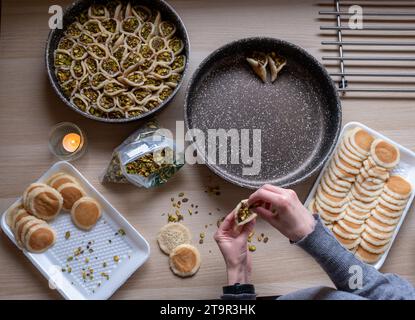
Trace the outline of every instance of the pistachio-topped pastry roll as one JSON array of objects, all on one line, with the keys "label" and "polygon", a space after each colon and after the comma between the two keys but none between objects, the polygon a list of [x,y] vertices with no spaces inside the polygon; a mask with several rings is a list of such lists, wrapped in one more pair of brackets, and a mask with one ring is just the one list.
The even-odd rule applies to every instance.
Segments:
[{"label": "pistachio-topped pastry roll", "polygon": [[121,23],[121,31],[131,34],[135,34],[135,33],[140,26],[140,22],[138,18],[134,16],[129,16],[131,17],[126,17]]},{"label": "pistachio-topped pastry roll", "polygon": [[108,18],[101,21],[101,23],[102,27],[106,30],[105,31],[111,34],[114,34],[118,32],[120,28],[120,24],[119,21],[113,18]]},{"label": "pistachio-topped pastry roll", "polygon": [[99,70],[99,65],[98,60],[90,56],[83,61],[83,62],[85,66],[87,72],[91,75],[92,75],[96,74]]},{"label": "pistachio-topped pastry roll", "polygon": [[145,88],[139,87],[132,91],[133,97],[134,95],[135,101],[139,104],[145,104],[148,99],[152,96],[152,92],[149,88]]},{"label": "pistachio-topped pastry roll", "polygon": [[59,49],[55,51],[55,58],[54,63],[55,61],[55,67],[62,67],[67,68],[69,69],[72,63],[73,58],[71,56],[70,52],[66,50]]},{"label": "pistachio-topped pastry roll", "polygon": [[158,98],[163,101],[165,100],[172,94],[173,90],[172,88],[166,85],[162,87],[161,87],[157,93]]},{"label": "pistachio-topped pastry roll", "polygon": [[175,55],[177,55],[181,53],[184,48],[184,44],[182,40],[176,37],[174,37],[169,40],[167,45],[169,49],[171,49]]},{"label": "pistachio-topped pastry roll", "polygon": [[170,50],[163,50],[156,53],[156,62],[159,64],[166,64],[168,65],[172,63],[174,59],[174,55],[172,51]]},{"label": "pistachio-topped pastry roll", "polygon": [[102,73],[106,75],[108,77],[115,77],[120,74],[121,70],[120,66],[118,62],[114,57],[110,56],[108,58],[102,59],[99,66]]},{"label": "pistachio-topped pastry roll", "polygon": [[166,39],[170,39],[174,34],[176,31],[176,27],[172,22],[168,21],[164,21],[159,24],[159,33],[162,37]]},{"label": "pistachio-topped pastry roll", "polygon": [[68,51],[76,44],[75,40],[72,39],[68,37],[64,37],[59,41],[58,45],[58,49],[66,50]]},{"label": "pistachio-topped pastry roll", "polygon": [[126,91],[126,87],[121,83],[115,80],[109,80],[104,86],[104,93],[111,96],[114,96]]},{"label": "pistachio-topped pastry roll", "polygon": [[72,76],[71,73],[70,69],[62,68],[56,68],[55,73],[55,74],[57,78],[59,83],[61,84],[65,82],[70,80]]},{"label": "pistachio-topped pastry roll", "polygon": [[144,22],[139,29],[138,34],[144,42],[147,42],[155,33],[155,29],[156,31],[154,24],[150,22]]},{"label": "pistachio-topped pastry roll", "polygon": [[165,79],[169,78],[172,72],[172,69],[168,66],[163,64],[160,64],[156,65],[152,73],[151,74],[156,78],[161,79]]},{"label": "pistachio-topped pastry roll", "polygon": [[81,95],[79,94],[75,94],[71,99],[71,103],[77,107],[79,109],[83,111],[87,111],[89,109],[89,105],[87,100]]},{"label": "pistachio-topped pastry roll", "polygon": [[71,79],[61,85],[62,90],[66,96],[72,96],[78,88],[78,81],[75,79]]},{"label": "pistachio-topped pastry roll", "polygon": [[118,95],[117,95],[115,100],[116,104],[120,109],[124,110],[128,110],[133,108],[137,105],[136,104],[134,97],[132,93],[122,93]]},{"label": "pistachio-topped pastry roll", "polygon": [[268,63],[268,59],[266,55],[264,53],[260,52],[254,52],[252,55],[246,58],[247,61],[253,70],[257,75],[263,82],[266,82],[267,74],[266,68]]},{"label": "pistachio-topped pastry roll", "polygon": [[142,58],[146,59],[150,59],[154,56],[155,52],[149,45],[145,44],[142,44],[139,50],[139,54],[140,54]]},{"label": "pistachio-topped pastry roll", "polygon": [[82,32],[78,39],[79,43],[83,44],[84,45],[88,45],[94,43],[94,38],[86,32]]},{"label": "pistachio-topped pastry roll", "polygon": [[131,72],[122,77],[122,82],[126,83],[128,85],[135,87],[139,87],[143,85],[145,80],[145,77],[143,73],[139,71],[134,71],[132,72]]},{"label": "pistachio-topped pastry roll", "polygon": [[105,19],[110,17],[109,12],[105,5],[93,4],[95,5],[91,5],[88,10],[88,14],[89,18],[94,19]]},{"label": "pistachio-topped pastry roll", "polygon": [[82,61],[76,60],[75,59],[72,63],[70,70],[72,77],[78,80],[82,79],[86,73],[85,67]]},{"label": "pistachio-topped pastry roll", "polygon": [[157,108],[160,104],[161,102],[159,98],[155,96],[147,100],[146,105],[145,103],[145,108],[148,108],[146,109],[151,110]]},{"label": "pistachio-topped pastry roll", "polygon": [[96,43],[95,43],[87,46],[87,50],[90,55],[94,58],[100,60],[108,57],[109,55],[109,50],[104,45]]},{"label": "pistachio-topped pastry roll", "polygon": [[96,104],[99,96],[99,91],[95,90],[94,89],[90,87],[87,87],[81,90],[81,96],[92,104]]},{"label": "pistachio-topped pastry roll", "polygon": [[145,22],[149,20],[151,16],[151,10],[147,7],[141,5],[133,4],[132,7],[132,13],[142,21]]},{"label": "pistachio-topped pastry roll", "polygon": [[73,46],[71,50],[71,55],[73,59],[77,60],[81,60],[85,59],[88,55],[88,53],[86,49],[83,45],[77,44]]},{"label": "pistachio-topped pastry roll", "polygon": [[169,78],[166,79],[166,84],[169,86],[173,88],[177,87],[177,86],[180,81],[182,77],[181,74],[173,72],[172,72]]},{"label": "pistachio-topped pastry roll", "polygon": [[154,60],[150,59],[144,59],[140,61],[137,67],[137,70],[142,72],[146,74],[148,74],[152,72],[156,64],[156,63]]},{"label": "pistachio-topped pastry roll", "polygon": [[174,72],[178,73],[183,71],[185,67],[186,63],[186,57],[183,55],[179,55],[178,57],[177,55],[170,66],[173,72]]},{"label": "pistachio-topped pastry roll", "polygon": [[78,38],[81,34],[83,29],[84,29],[83,25],[82,25],[78,22],[74,22],[67,28],[66,33],[66,34],[72,38]]},{"label": "pistachio-topped pastry roll", "polygon": [[125,112],[127,118],[130,118],[135,117],[139,115],[143,114],[149,111],[148,109],[143,106],[137,106],[137,107],[130,109],[129,110]]},{"label": "pistachio-topped pastry roll", "polygon": [[98,98],[97,105],[99,109],[105,112],[109,112],[114,110],[116,108],[115,99],[114,97],[104,93],[105,94],[101,94]]},{"label": "pistachio-topped pastry roll", "polygon": [[274,82],[277,78],[278,74],[283,68],[286,64],[286,60],[284,57],[277,55],[275,52],[271,52],[267,57],[271,75],[271,81]]},{"label": "pistachio-topped pastry roll", "polygon": [[95,19],[94,19],[86,22],[83,26],[84,30],[94,37],[98,36],[100,33],[105,32],[105,30],[102,26],[100,21]]},{"label": "pistachio-topped pastry roll", "polygon": [[125,56],[121,62],[121,65],[124,70],[131,68],[129,67],[134,67],[138,64],[139,64],[142,59],[142,58],[138,53],[134,52],[130,52]]},{"label": "pistachio-topped pastry roll", "polygon": [[151,75],[147,76],[145,81],[143,85],[142,84],[142,88],[146,88],[155,91],[160,89],[162,85],[162,80]]},{"label": "pistachio-topped pastry roll", "polygon": [[134,35],[128,35],[124,38],[125,44],[128,48],[132,50],[136,50],[139,49],[141,43],[141,39],[138,36]]},{"label": "pistachio-topped pastry roll", "polygon": [[121,45],[112,51],[113,58],[114,57],[120,64],[124,57],[125,58],[127,56],[128,52],[128,47],[125,45]]},{"label": "pistachio-topped pastry roll", "polygon": [[107,77],[101,72],[98,72],[92,76],[90,80],[91,86],[93,89],[98,90],[104,87],[105,84],[109,81]]},{"label": "pistachio-topped pastry roll", "polygon": [[158,36],[154,36],[154,37],[150,39],[149,44],[150,48],[156,53],[162,50],[166,47],[166,42],[162,37]]}]

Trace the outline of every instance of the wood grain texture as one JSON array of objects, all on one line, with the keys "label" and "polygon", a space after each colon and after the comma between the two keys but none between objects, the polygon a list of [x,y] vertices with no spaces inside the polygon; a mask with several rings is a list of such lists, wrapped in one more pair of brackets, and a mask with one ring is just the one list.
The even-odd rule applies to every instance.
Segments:
[{"label": "wood grain texture", "polygon": [[[65,106],[53,92],[47,78],[44,62],[44,51],[48,30],[48,8],[50,0],[3,0],[1,14],[0,63],[0,106],[2,113],[0,120],[0,213],[7,208],[29,183],[36,179],[56,161],[48,151],[47,140],[51,126],[62,121],[73,121],[85,130],[89,141],[88,153],[74,164],[91,182],[149,241],[152,249],[151,258],[114,294],[113,299],[184,298],[218,298],[226,279],[224,262],[212,236],[216,229],[216,220],[232,209],[239,200],[247,197],[250,192],[225,182],[214,175],[204,165],[186,166],[165,186],[151,190],[142,190],[131,186],[101,185],[98,179],[110,159],[111,151],[137,127],[138,123],[123,125],[109,125],[85,119]],[[169,1],[181,16],[189,31],[191,46],[190,69],[184,86],[171,105],[159,114],[159,119],[165,127],[173,129],[177,120],[182,120],[184,94],[188,79],[202,59],[219,46],[243,37],[260,35],[282,38],[304,47],[312,54],[320,58],[318,7],[313,1],[263,0],[250,1],[194,0]],[[287,240],[262,221],[258,221],[257,233],[264,233],[271,238],[266,245],[259,243],[253,257],[253,281],[259,295],[276,295],[315,285],[332,285],[328,277],[309,256],[298,248],[289,244]],[[203,261],[199,273],[193,278],[183,280],[176,277],[169,271],[167,257],[158,250],[155,238],[158,230],[167,220],[162,214],[171,211],[170,198],[184,191],[190,201],[199,205],[199,214],[185,217],[184,223],[189,226],[196,239],[201,231],[206,232],[205,244],[195,244],[200,249]],[[378,98],[363,97],[343,99],[343,123],[359,121],[380,132],[415,151],[415,107],[412,99],[385,96]],[[58,293],[49,289],[46,281],[4,234],[0,231],[0,299],[51,299],[60,298]],[[415,215],[412,207],[399,234],[382,271],[399,273],[415,284]],[[221,196],[207,195],[204,191],[207,185],[221,185]],[[314,179],[294,189],[305,199]],[[53,3],[66,5],[70,2],[57,0]]]}]

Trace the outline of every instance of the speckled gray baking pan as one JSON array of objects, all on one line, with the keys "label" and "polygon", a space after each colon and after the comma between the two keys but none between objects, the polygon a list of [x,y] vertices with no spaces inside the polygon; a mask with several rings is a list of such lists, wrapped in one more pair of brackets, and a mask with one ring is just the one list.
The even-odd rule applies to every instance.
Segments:
[{"label": "speckled gray baking pan", "polygon": [[54,54],[59,42],[65,31],[67,26],[74,22],[77,15],[88,8],[93,4],[106,4],[115,0],[79,0],[74,2],[65,9],[63,19],[63,29],[55,29],[50,32],[47,40],[46,49],[46,63],[47,71],[52,87],[64,103],[72,109],[88,118],[103,122],[118,123],[128,122],[146,118],[152,115],[169,104],[180,88],[188,68],[190,53],[190,48],[188,35],[184,24],[177,12],[167,3],[162,0],[116,0],[116,2],[129,3],[135,3],[147,6],[148,8],[160,11],[163,20],[168,20],[173,22],[177,27],[176,34],[184,41],[184,52],[187,58],[185,68],[182,74],[182,79],[171,95],[156,108],[144,114],[135,117],[123,119],[109,119],[97,117],[90,114],[79,109],[70,102],[64,95],[61,89],[55,74],[54,59]]},{"label": "speckled gray baking pan", "polygon": [[[259,37],[239,40],[226,45],[215,51],[204,60],[194,74],[187,90],[185,105],[185,121],[188,129],[198,128],[206,134],[208,129],[261,129],[261,169],[258,175],[242,175],[243,164],[222,164],[207,162],[208,167],[221,177],[240,186],[255,189],[266,183],[287,187],[295,185],[307,179],[321,169],[333,150],[341,128],[341,104],[334,84],[323,66],[312,56],[303,49],[291,43],[276,39]],[[275,51],[287,58],[287,64],[274,83],[263,83],[252,71],[246,60],[246,56],[254,51],[270,52]],[[198,152],[208,161],[202,147],[197,145]],[[228,159],[230,159],[230,150],[228,141]],[[252,152],[252,143],[249,150]]]}]

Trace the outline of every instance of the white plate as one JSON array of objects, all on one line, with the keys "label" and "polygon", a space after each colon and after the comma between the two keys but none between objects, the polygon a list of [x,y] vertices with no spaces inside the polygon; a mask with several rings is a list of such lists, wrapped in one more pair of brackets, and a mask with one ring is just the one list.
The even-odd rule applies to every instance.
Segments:
[{"label": "white plate", "polygon": [[[94,228],[89,231],[83,231],[75,227],[71,220],[70,214],[63,212],[49,224],[57,231],[57,240],[54,246],[42,254],[34,254],[23,250],[24,255],[32,262],[49,282],[53,286],[67,299],[108,299],[150,256],[150,248],[148,243],[144,238],[85,178],[76,168],[67,162],[62,161],[54,164],[37,182],[44,182],[55,173],[63,171],[69,173],[77,179],[88,195],[96,199],[102,205],[102,217]],[[17,245],[13,233],[6,222],[4,213],[1,220],[1,227],[8,237]],[[83,268],[87,274],[88,267],[94,270],[92,279],[89,277],[83,278]],[[74,251],[79,247],[85,252],[75,257]],[[71,234],[70,238],[66,240],[65,235],[68,230]],[[125,230],[125,235],[117,234],[120,229]],[[67,272],[67,263],[72,269],[71,273]],[[114,256],[119,256],[119,262],[114,261]],[[109,276],[108,281],[105,275]]]},{"label": "white plate", "polygon": [[[383,139],[396,146],[397,146],[400,151],[400,161],[397,167],[391,172],[397,174],[398,174],[404,177],[412,184],[413,189],[415,185],[415,153],[377,132],[358,122],[349,122],[344,127],[340,135],[337,145],[341,142],[345,132],[357,127],[364,129],[375,137]],[[382,256],[380,260],[373,265],[376,269],[380,269],[384,263],[392,247],[396,237],[410,207],[415,195],[413,191],[410,197],[394,233],[388,249]],[[317,188],[324,173],[329,164],[334,153],[333,153],[318,177],[304,205],[307,207],[314,196]]]}]

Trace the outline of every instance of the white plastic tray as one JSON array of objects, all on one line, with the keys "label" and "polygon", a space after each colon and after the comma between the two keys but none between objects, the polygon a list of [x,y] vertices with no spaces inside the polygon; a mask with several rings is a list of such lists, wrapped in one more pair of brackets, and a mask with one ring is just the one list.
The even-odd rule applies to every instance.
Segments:
[{"label": "white plastic tray", "polygon": [[[340,135],[337,145],[340,143],[345,132],[357,127],[364,129],[375,137],[383,139],[398,147],[400,151],[400,161],[397,167],[391,172],[397,174],[398,174],[404,177],[412,184],[413,189],[415,185],[415,153],[377,132],[358,122],[349,122],[344,127]],[[410,197],[399,222],[395,230],[388,249],[382,256],[380,260],[373,265],[376,269],[380,269],[384,263],[392,247],[396,237],[410,207],[415,195],[413,191]],[[304,205],[307,207],[314,196],[321,179],[326,169],[327,168],[334,153],[333,153],[318,177]]]},{"label": "white plastic tray", "polygon": [[[57,231],[57,240],[54,246],[42,254],[34,254],[23,250],[24,255],[32,262],[49,282],[49,286],[59,291],[64,298],[81,300],[92,299],[108,299],[150,256],[150,248],[148,243],[124,217],[92,186],[76,168],[67,162],[62,161],[54,164],[37,182],[45,182],[49,177],[58,172],[63,171],[73,175],[83,187],[88,195],[96,199],[102,205],[102,217],[94,228],[89,231],[83,231],[75,227],[71,220],[70,214],[63,212],[49,224]],[[12,242],[16,244],[13,233],[6,222],[4,213],[1,220],[1,227]],[[87,272],[89,267],[93,269],[93,278],[83,276],[83,269]],[[75,257],[74,251],[80,246],[85,252]],[[67,264],[72,268],[71,272],[62,272],[62,268],[67,269]],[[67,231],[71,234],[68,240],[64,237]],[[119,256],[119,262],[114,261],[114,256]],[[125,235],[117,232],[121,229],[125,231]],[[73,256],[72,260],[68,262],[68,257]],[[108,281],[104,275],[109,275]]]}]

